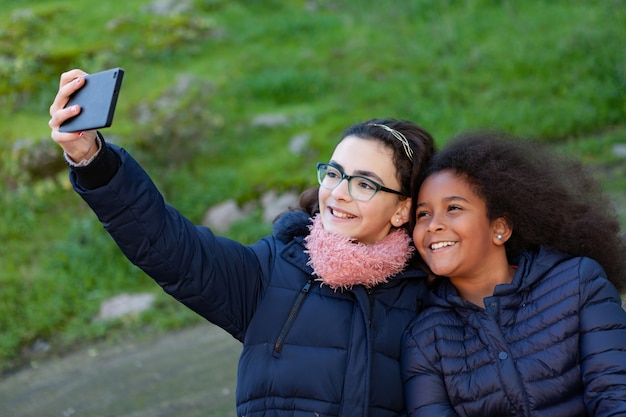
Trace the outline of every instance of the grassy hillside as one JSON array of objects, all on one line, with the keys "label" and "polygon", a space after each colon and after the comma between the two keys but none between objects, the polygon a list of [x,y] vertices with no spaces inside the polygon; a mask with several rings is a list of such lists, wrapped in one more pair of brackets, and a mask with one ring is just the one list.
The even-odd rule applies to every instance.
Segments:
[{"label": "grassy hillside", "polygon": [[[457,132],[470,128],[493,127],[547,142],[583,160],[596,171],[621,204],[626,186],[625,162],[612,152],[613,147],[626,141],[626,53],[626,9],[622,0],[526,0],[404,1],[195,0],[168,3],[164,1],[114,0],[106,2],[46,0],[0,1],[0,102],[5,110],[0,115],[0,266],[0,370],[6,370],[36,357],[32,346],[48,344],[54,353],[97,338],[114,337],[139,328],[162,329],[181,326],[198,319],[163,295],[148,278],[127,262],[77,196],[69,188],[61,154],[49,138],[48,113],[62,71],[77,67],[92,72],[118,66],[127,70],[113,127],[103,132],[113,142],[130,149],[146,167],[171,203],[197,223],[209,206],[232,197],[243,205],[270,189],[299,191],[314,184],[314,162],[327,158],[344,128],[353,123],[374,117],[409,118],[430,130],[440,144]],[[120,292],[149,291],[159,294],[157,307],[150,313],[110,323],[93,321],[101,301]],[[227,235],[249,243],[270,230],[256,214],[235,226]],[[25,169],[34,149],[54,155],[45,170]],[[307,151],[294,156],[287,144],[296,134],[310,137]],[[283,122],[272,126],[252,122],[260,115],[280,115]]]}]

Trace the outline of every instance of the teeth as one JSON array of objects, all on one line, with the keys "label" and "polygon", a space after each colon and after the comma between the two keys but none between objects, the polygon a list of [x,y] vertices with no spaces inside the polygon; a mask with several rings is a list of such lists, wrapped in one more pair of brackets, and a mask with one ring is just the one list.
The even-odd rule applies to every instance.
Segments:
[{"label": "teeth", "polygon": [[430,246],[432,250],[440,249],[441,248],[454,245],[456,243],[454,242],[437,242],[439,243],[435,243]]},{"label": "teeth", "polygon": [[337,217],[346,219],[348,218],[352,218],[355,217],[346,213],[341,213],[334,210],[332,210],[332,214]]}]

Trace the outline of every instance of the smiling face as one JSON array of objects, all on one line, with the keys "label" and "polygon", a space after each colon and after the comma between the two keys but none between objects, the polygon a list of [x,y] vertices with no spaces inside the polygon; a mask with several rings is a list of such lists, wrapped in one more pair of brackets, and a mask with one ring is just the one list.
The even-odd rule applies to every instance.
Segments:
[{"label": "smiling face", "polygon": [[413,234],[414,243],[421,256],[435,274],[448,277],[454,283],[460,280],[481,280],[499,278],[509,272],[504,243],[510,235],[510,230],[502,218],[491,221],[488,217],[485,201],[474,192],[466,179],[449,170],[444,170],[431,175],[425,181],[420,189],[417,199],[416,224]]},{"label": "smiling face", "polygon": [[[361,243],[370,244],[380,241],[388,234],[392,226],[399,227],[407,222],[410,206],[410,199],[391,193],[380,191],[370,200],[366,202],[358,201],[351,197],[348,188],[348,183],[345,179],[335,188],[331,190],[320,187],[319,192],[319,199],[321,219],[325,230],[355,239]],[[338,167],[347,175],[359,175],[369,178],[383,186],[396,190],[400,190],[400,184],[396,176],[396,169],[393,162],[393,151],[376,140],[365,139],[354,136],[347,136],[337,146],[331,157],[330,163]]]}]

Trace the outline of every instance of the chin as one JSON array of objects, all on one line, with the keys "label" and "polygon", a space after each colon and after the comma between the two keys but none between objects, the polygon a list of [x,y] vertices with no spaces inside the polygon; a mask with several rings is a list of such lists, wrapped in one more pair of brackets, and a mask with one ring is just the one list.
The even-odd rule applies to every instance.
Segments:
[{"label": "chin", "polygon": [[436,268],[430,268],[431,270],[435,275],[449,277],[452,271],[450,269],[444,268],[438,268],[434,267]]},{"label": "chin", "polygon": [[339,227],[335,225],[331,224],[324,224],[324,227],[326,231],[343,236],[350,236],[350,234],[346,232],[345,228]]},{"label": "chin", "polygon": [[323,221],[323,225],[325,230],[328,232],[336,234],[341,236],[348,237],[352,237],[351,229],[345,228],[347,227],[342,227],[338,225],[331,221]]}]

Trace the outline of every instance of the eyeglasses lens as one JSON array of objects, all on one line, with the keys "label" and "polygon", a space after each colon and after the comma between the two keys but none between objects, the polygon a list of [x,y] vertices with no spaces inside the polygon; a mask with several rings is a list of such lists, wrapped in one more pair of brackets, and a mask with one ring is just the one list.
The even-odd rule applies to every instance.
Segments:
[{"label": "eyeglasses lens", "polygon": [[328,189],[334,189],[347,177],[349,193],[355,199],[361,201],[370,201],[379,189],[376,183],[366,178],[358,176],[354,177],[347,176],[338,169],[328,165],[320,164],[318,168],[318,181],[321,186]]}]

